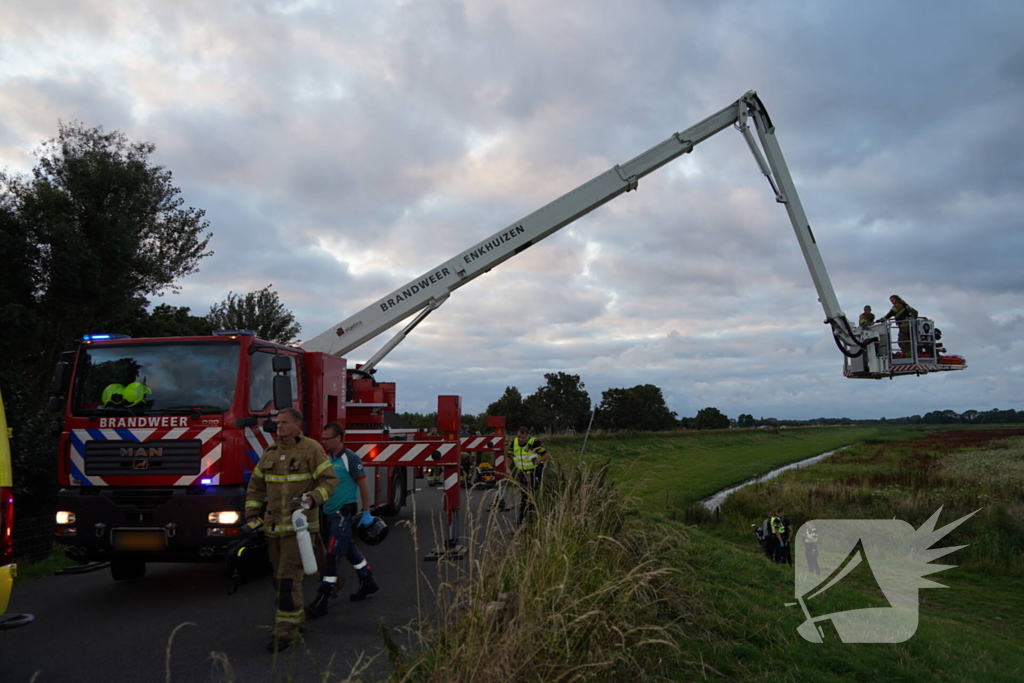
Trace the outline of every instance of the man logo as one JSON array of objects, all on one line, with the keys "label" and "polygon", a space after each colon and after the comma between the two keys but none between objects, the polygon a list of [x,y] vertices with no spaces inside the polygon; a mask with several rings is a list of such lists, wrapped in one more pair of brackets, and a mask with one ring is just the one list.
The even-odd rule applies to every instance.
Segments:
[{"label": "man logo", "polygon": [[149,465],[149,461],[145,459],[138,459],[133,461],[133,469],[138,470],[144,469],[148,469]]},{"label": "man logo", "polygon": [[[804,538],[804,528],[814,527],[817,532],[817,558],[821,573],[810,571],[815,552],[795,553],[795,597],[799,601],[786,606],[800,605],[806,619],[796,630],[807,641],[821,644],[826,637],[825,627],[831,623],[828,633],[846,643],[900,643],[913,636],[918,626],[918,589],[923,588],[946,587],[922,577],[950,568],[956,565],[933,565],[929,562],[964,547],[960,546],[931,549],[940,539],[975,514],[977,510],[939,529],[933,529],[942,510],[941,506],[918,530],[903,520],[813,520],[803,526],[795,538]],[[864,607],[831,612],[830,607],[849,606],[849,596],[827,596],[826,591],[855,571],[860,584],[873,582],[878,591],[864,598]]]},{"label": "man logo", "polygon": [[133,448],[129,447],[120,449],[120,456],[136,458],[141,457],[159,457],[163,456],[163,449],[154,447],[147,450],[146,448]]}]

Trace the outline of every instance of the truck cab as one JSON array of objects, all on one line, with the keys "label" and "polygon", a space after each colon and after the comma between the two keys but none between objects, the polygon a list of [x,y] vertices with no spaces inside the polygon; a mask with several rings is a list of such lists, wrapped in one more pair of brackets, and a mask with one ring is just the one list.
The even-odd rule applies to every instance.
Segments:
[{"label": "truck cab", "polygon": [[82,562],[109,561],[115,580],[142,577],[147,561],[197,561],[217,559],[240,534],[246,487],[253,468],[273,436],[275,404],[275,385],[290,395],[288,404],[306,414],[306,434],[317,439],[325,422],[344,419],[345,365],[342,359],[309,358],[301,349],[260,340],[246,331],[226,331],[206,337],[132,339],[115,334],[87,337],[59,364],[54,378],[55,397],[51,404],[61,416],[58,468],[57,538],[71,558]]}]

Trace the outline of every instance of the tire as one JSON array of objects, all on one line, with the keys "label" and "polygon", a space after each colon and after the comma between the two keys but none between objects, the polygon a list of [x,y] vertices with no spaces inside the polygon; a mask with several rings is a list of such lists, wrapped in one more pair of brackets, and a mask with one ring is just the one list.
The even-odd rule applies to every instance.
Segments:
[{"label": "tire", "polygon": [[112,580],[119,581],[134,580],[143,578],[146,573],[146,563],[134,560],[113,560],[110,565]]},{"label": "tire", "polygon": [[406,478],[404,468],[395,473],[392,480],[393,503],[382,507],[380,511],[381,516],[390,517],[397,516],[400,512],[405,502],[406,490]]}]

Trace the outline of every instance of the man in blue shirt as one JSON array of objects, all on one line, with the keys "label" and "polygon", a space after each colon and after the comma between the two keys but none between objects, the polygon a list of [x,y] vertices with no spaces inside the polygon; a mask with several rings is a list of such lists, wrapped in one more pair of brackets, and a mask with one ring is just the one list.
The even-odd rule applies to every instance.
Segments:
[{"label": "man in blue shirt", "polygon": [[[353,525],[369,526],[373,520],[369,507],[370,503],[369,490],[360,456],[344,447],[344,428],[335,421],[324,426],[322,441],[338,479],[338,485],[333,494],[322,507],[326,519],[328,531],[323,581],[314,600],[306,608],[307,619],[327,615],[329,600],[334,594],[338,581],[340,557],[345,556],[355,569],[360,582],[359,590],[349,596],[352,601],[360,601],[379,590],[369,564],[355,544],[353,537]],[[357,500],[361,500],[363,507],[357,508]]]}]

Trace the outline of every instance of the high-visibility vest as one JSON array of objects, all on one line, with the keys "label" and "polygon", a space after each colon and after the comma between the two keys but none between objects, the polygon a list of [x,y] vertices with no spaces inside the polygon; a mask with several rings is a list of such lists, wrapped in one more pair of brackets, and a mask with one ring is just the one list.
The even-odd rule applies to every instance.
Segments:
[{"label": "high-visibility vest", "polygon": [[818,540],[818,535],[816,529],[812,528],[804,528],[804,542],[811,544],[816,544]]},{"label": "high-visibility vest", "polygon": [[533,470],[536,466],[536,459],[533,451],[534,447],[535,437],[530,437],[525,446],[521,446],[518,438],[512,438],[512,456],[516,468],[523,470]]},{"label": "high-visibility vest", "polygon": [[779,533],[780,535],[785,533],[785,527],[781,517],[771,517],[771,525],[772,533]]}]

